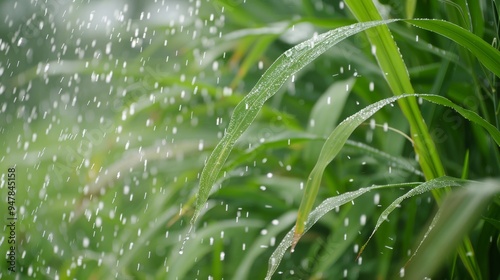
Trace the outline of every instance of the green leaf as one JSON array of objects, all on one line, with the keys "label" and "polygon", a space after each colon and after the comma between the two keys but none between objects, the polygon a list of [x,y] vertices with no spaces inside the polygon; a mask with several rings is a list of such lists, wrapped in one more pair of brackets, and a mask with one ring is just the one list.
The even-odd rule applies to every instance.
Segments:
[{"label": "green leaf", "polygon": [[374,26],[385,24],[393,21],[383,21],[364,23],[359,23],[343,27],[324,33],[297,45],[278,57],[276,61],[269,67],[261,78],[250,92],[235,108],[228,127],[223,137],[211,154],[206,163],[200,178],[200,188],[197,194],[196,208],[191,223],[193,226],[208,198],[212,187],[217,179],[222,168],[238,138],[243,134],[253,121],[262,107],[265,101],[275,94],[288,78],[314,60],[320,55],[334,45],[348,37]]},{"label": "green leaf", "polygon": [[[355,191],[342,193],[343,194],[326,199],[311,212],[305,224],[304,231],[308,230],[322,217],[327,213],[338,207],[350,202],[351,202],[358,197],[368,192],[376,189],[389,188],[414,187],[421,183],[404,183],[402,184],[396,184],[373,186],[365,188],[361,188]],[[272,254],[269,260],[266,279],[271,279],[272,276],[277,269],[287,250],[287,249],[291,247],[294,239],[295,225],[286,235]]]},{"label": "green leaf", "polygon": [[400,205],[402,201],[406,199],[423,193],[428,192],[434,189],[449,187],[454,186],[463,186],[466,181],[445,176],[430,181],[422,184],[414,188],[405,194],[401,196],[392,202],[382,213],[376,223],[374,229],[368,239],[365,243],[361,248],[359,252],[358,257],[361,255],[364,249],[377,230],[383,222],[387,220],[390,213]]},{"label": "green leaf", "polygon": [[[388,20],[359,23],[329,31],[304,42],[288,50],[277,59],[264,74],[247,96],[236,106],[225,134],[208,159],[202,172],[200,180],[200,188],[197,194],[196,207],[190,224],[194,224],[206,202],[223,166],[236,142],[254,120],[266,100],[273,96],[289,77],[301,69],[335,44],[352,35],[376,26],[387,24],[396,20]],[[319,160],[309,176],[305,193],[299,212],[295,236],[295,243],[303,232],[305,219],[312,208],[319,186],[324,169],[329,162],[334,158],[343,146],[352,132],[358,125],[384,106],[402,97],[415,96],[419,95],[404,95],[381,101],[373,104],[349,118],[336,128],[333,132],[335,139],[330,136],[323,147]],[[447,22],[434,20],[408,20],[413,24],[437,32],[454,40],[471,50],[485,66],[496,74],[500,73],[500,66],[498,52],[479,38],[466,30]],[[407,115],[413,131],[420,136],[416,142],[417,150],[422,153],[421,162],[424,173],[431,178],[444,173],[442,166],[426,127],[421,118],[416,104],[401,102],[403,112],[407,111]],[[371,33],[370,39],[380,40],[377,54],[382,52],[383,56],[377,56],[380,64],[385,66],[389,69],[386,76],[395,94],[402,94],[407,88],[409,93],[413,92],[403,60],[393,59],[400,56],[395,44],[392,52],[383,47],[391,38],[388,30],[385,26],[387,36],[378,39],[377,30]],[[500,138],[497,130],[472,112],[461,108],[458,113],[484,127],[498,144]],[[440,102],[439,98],[435,97],[431,101]],[[373,16],[373,12],[368,12],[368,17]]]},{"label": "green leaf", "polygon": [[320,155],[316,164],[310,174],[307,181],[304,193],[299,210],[295,229],[294,242],[293,247],[297,243],[304,231],[305,222],[314,204],[319,188],[324,170],[329,163],[334,159],[343,147],[351,134],[356,128],[383,107],[394,102],[399,99],[409,97],[419,97],[440,105],[451,107],[467,119],[479,125],[488,131],[499,147],[500,145],[500,133],[494,126],[487,122],[474,112],[463,108],[455,104],[449,100],[441,96],[428,94],[405,94],[391,97],[372,104],[359,111],[342,122],[334,129],[323,145]]},{"label": "green leaf", "polygon": [[477,36],[482,37],[484,33],[485,25],[485,21],[483,13],[481,6],[481,1],[469,0],[467,2],[471,16],[472,22],[472,26],[473,30],[472,30]]},{"label": "green leaf", "polygon": [[424,19],[422,20],[406,20],[406,21],[418,27],[432,31],[448,38],[454,41],[463,47],[467,48],[482,64],[496,75],[500,77],[500,52],[479,37],[465,29],[447,21],[431,19]]},{"label": "green leaf", "polygon": [[440,105],[449,107],[455,110],[465,118],[474,123],[482,127],[486,130],[496,143],[496,144],[500,146],[500,131],[496,127],[489,123],[473,111],[469,110],[457,105],[448,99],[444,97],[438,95],[426,94],[417,94],[416,96],[420,97],[426,100]]},{"label": "green leaf", "polygon": [[411,96],[409,95],[401,95],[388,98],[372,104],[359,111],[342,122],[335,128],[326,140],[322,148],[318,159],[307,180],[303,197],[300,205],[296,224],[295,228],[293,248],[301,237],[304,231],[307,218],[314,204],[325,168],[338,154],[352,133],[360,124],[364,122],[379,110],[385,106],[403,97]]},{"label": "green leaf", "polygon": [[[378,26],[365,32],[371,44],[372,52],[377,60],[384,77],[386,80],[394,95],[415,93],[410,79],[407,68],[399,49],[388,27],[386,26]],[[419,158],[419,163],[427,179],[439,177],[445,174],[444,169],[433,141],[425,124],[416,100],[412,98],[398,101],[402,111],[409,123],[411,136],[414,141],[414,149]],[[372,0],[344,0],[351,11],[359,21],[363,22],[376,21],[383,19],[382,18]],[[434,195],[437,201],[440,201],[441,194],[437,192]]]},{"label": "green leaf", "polygon": [[[405,276],[409,279],[422,279],[425,277],[432,277],[437,270],[466,235],[469,231],[478,221],[481,214],[486,208],[494,196],[500,192],[500,180],[488,180],[482,183],[476,182],[468,184],[466,188],[451,194],[443,203],[439,210],[438,218],[429,234],[423,243],[418,252],[405,270]],[[474,254],[471,250],[469,253]]]},{"label": "green leaf", "polygon": [[[469,181],[445,176],[423,183],[409,183],[373,186],[365,188],[361,188],[355,191],[347,192],[337,196],[326,199],[311,212],[307,219],[305,226],[305,231],[309,230],[322,217],[327,213],[338,207],[350,202],[362,195],[368,192],[376,189],[410,187],[412,189],[404,195],[395,200],[390,206],[385,209],[378,220],[371,237],[375,232],[382,222],[386,220],[388,215],[405,199],[417,195],[437,189],[449,186],[466,186]],[[294,226],[285,236],[271,256],[269,261],[266,279],[270,279],[277,269],[287,250],[293,244],[295,228]],[[500,192],[500,183],[495,186],[487,190],[481,190],[482,195],[475,194],[483,198],[482,203],[489,201],[495,193]],[[465,216],[473,214],[474,207],[466,207],[461,211]],[[444,219],[444,215],[438,219],[434,219],[431,225],[431,229],[438,226]],[[475,185],[478,183],[472,183],[471,187],[466,189],[470,192],[474,192],[474,188],[483,188],[483,185]],[[419,275],[419,277],[411,277],[408,279],[423,279],[425,275]],[[433,246],[423,246],[425,251],[428,247],[432,251]],[[460,223],[465,222],[458,218],[456,222]],[[485,204],[477,203],[474,205],[480,205],[484,208]],[[360,251],[360,255],[363,249],[366,245],[366,243]],[[450,232],[450,230],[439,230],[441,231]],[[434,228],[434,232],[439,231]],[[432,230],[427,230],[428,234]],[[457,241],[461,241],[460,237]],[[453,199],[446,199],[449,201]]]}]

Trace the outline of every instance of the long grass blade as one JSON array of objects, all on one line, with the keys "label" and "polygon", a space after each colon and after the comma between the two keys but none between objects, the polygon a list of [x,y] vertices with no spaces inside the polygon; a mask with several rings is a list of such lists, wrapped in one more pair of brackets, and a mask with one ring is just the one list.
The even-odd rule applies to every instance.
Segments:
[{"label": "long grass blade", "polygon": [[191,223],[193,225],[207,200],[211,189],[217,178],[235,143],[250,125],[256,117],[266,100],[273,96],[286,81],[290,77],[295,73],[314,60],[320,55],[333,46],[348,37],[374,26],[385,24],[393,21],[383,21],[364,23],[359,23],[339,28],[314,37],[288,50],[283,54],[269,67],[261,78],[250,92],[235,108],[228,127],[224,135],[207,160],[200,178],[200,187],[197,196],[196,208]]},{"label": "long grass blade", "polygon": [[[407,94],[414,93],[406,65],[395,41],[388,27],[386,26],[378,26],[365,32],[372,46],[372,52],[377,60],[384,77],[386,80],[394,95]],[[431,136],[426,125],[423,120],[418,104],[414,98],[411,98],[398,101],[402,111],[409,123],[412,137],[415,143],[414,148],[416,153],[419,157],[419,163],[427,179],[431,179],[445,175],[444,169]],[[351,11],[360,22],[378,21],[382,19],[373,1],[369,0],[344,0]],[[435,192],[434,197],[439,203],[441,195],[439,192]]]},{"label": "long grass blade", "polygon": [[372,104],[361,110],[343,121],[334,129],[325,142],[322,148],[318,159],[307,180],[303,197],[300,205],[296,224],[292,249],[298,242],[304,231],[307,218],[314,204],[325,168],[337,155],[343,147],[349,137],[358,126],[364,122],[379,110],[385,106],[394,102],[399,99],[411,95],[400,95],[391,97]]},{"label": "long grass blade", "polygon": [[[368,192],[377,189],[388,188],[415,187],[421,183],[404,183],[402,184],[397,184],[374,186],[363,188],[350,192],[346,192],[340,195],[326,199],[311,212],[305,224],[304,231],[308,230],[322,217],[327,213],[338,207],[350,202],[362,195]],[[277,269],[282,259],[286,252],[292,245],[294,239],[295,225],[285,236],[273,253],[269,259],[268,268],[266,279],[271,279],[272,276]]]},{"label": "long grass blade", "polygon": [[488,70],[492,71],[495,75],[500,77],[500,52],[482,39],[481,38],[465,29],[447,21],[431,19],[426,19],[424,20],[408,20],[406,21],[418,27],[432,31],[448,38],[454,41],[463,47],[467,48]]},{"label": "long grass blade", "polygon": [[[453,251],[463,238],[477,222],[481,214],[486,208],[495,195],[500,193],[500,180],[489,180],[484,182],[476,182],[468,184],[466,188],[451,194],[443,203],[439,210],[439,217],[432,230],[422,244],[419,250],[407,267],[405,275],[409,279],[422,279],[425,277],[432,277],[437,270],[441,266],[442,262],[447,260],[448,255]],[[468,254],[474,254],[471,250]]]},{"label": "long grass blade", "polygon": [[368,239],[365,243],[361,248],[358,254],[358,258],[362,254],[366,246],[377,230],[384,221],[388,220],[389,214],[393,211],[406,199],[423,193],[428,192],[434,189],[449,187],[453,187],[464,186],[466,181],[445,176],[429,181],[418,186],[409,191],[405,194],[399,197],[395,200],[382,212],[375,225],[374,229]]},{"label": "long grass blade", "polygon": [[320,155],[316,164],[310,174],[307,181],[304,193],[299,210],[295,230],[293,248],[299,240],[304,231],[307,218],[314,204],[319,188],[324,170],[329,163],[334,159],[343,147],[351,134],[356,128],[383,107],[396,101],[401,98],[414,97],[419,97],[443,106],[451,107],[459,113],[465,118],[479,125],[486,130],[500,147],[500,132],[492,125],[473,112],[463,108],[455,104],[449,100],[441,96],[429,94],[404,94],[385,99],[370,105],[348,118],[338,125],[332,132],[323,145]]},{"label": "long grass blade", "polygon": [[438,95],[426,94],[417,94],[417,96],[426,100],[440,105],[449,107],[453,109],[465,118],[474,123],[484,128],[489,134],[496,143],[496,144],[500,146],[500,131],[494,126],[478,115],[476,112],[469,110],[457,105],[448,99],[444,97]]}]

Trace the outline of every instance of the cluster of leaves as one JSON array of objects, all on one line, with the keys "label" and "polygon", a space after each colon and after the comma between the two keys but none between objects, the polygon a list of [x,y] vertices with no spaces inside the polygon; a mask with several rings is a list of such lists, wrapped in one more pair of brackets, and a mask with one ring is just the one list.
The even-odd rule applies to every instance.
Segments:
[{"label": "cluster of leaves", "polygon": [[[6,155],[0,158],[0,168],[17,166],[19,218],[19,275],[23,277],[75,279],[193,279],[197,278],[272,279],[382,279],[403,276],[418,280],[424,277],[498,279],[500,272],[494,261],[500,259],[500,219],[499,180],[485,180],[500,175],[500,106],[499,99],[500,53],[498,49],[500,8],[495,1],[375,1],[367,0],[331,1],[293,0],[253,1],[214,0],[208,1],[174,1],[158,8],[159,14],[185,9],[188,20],[162,24],[143,20],[147,4],[128,7],[132,19],[96,35],[90,30],[73,38],[72,20],[82,26],[94,26],[81,20],[86,9],[68,9],[61,3],[33,9],[63,13],[65,30],[36,26],[38,34],[26,34],[22,19],[11,25],[22,27],[2,30],[2,50],[11,57],[0,65],[3,73],[1,101],[4,105],[1,133]],[[45,49],[42,38],[52,38],[59,46]],[[65,47],[74,48],[75,53],[62,51]],[[2,253],[8,245],[0,241]]]}]

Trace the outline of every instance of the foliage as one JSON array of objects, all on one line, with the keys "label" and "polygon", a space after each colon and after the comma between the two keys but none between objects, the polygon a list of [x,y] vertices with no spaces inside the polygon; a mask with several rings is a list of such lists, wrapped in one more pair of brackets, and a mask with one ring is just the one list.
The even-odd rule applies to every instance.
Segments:
[{"label": "foliage", "polygon": [[[500,173],[499,30],[500,8],[495,0],[329,1],[295,0],[113,1],[78,5],[55,0],[44,3],[1,3],[4,23],[0,28],[0,129],[2,148],[0,193],[7,198],[6,169],[16,166],[17,244],[17,277],[24,279],[265,279],[375,279],[399,278],[500,279],[500,271],[494,260],[500,259],[500,190],[498,177]],[[10,276],[5,262],[1,263],[0,278]],[[7,252],[7,239],[0,239],[0,252]]]}]

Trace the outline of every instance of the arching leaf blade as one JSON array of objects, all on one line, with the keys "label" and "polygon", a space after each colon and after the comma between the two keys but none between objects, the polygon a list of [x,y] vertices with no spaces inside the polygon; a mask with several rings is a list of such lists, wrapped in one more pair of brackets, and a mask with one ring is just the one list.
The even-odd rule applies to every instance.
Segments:
[{"label": "arching leaf blade", "polygon": [[196,206],[191,223],[193,225],[209,196],[212,187],[216,181],[223,166],[236,142],[254,120],[266,100],[273,96],[286,81],[290,77],[295,73],[314,60],[320,55],[333,46],[348,37],[374,26],[385,24],[392,22],[393,20],[381,21],[362,23],[358,23],[333,30],[319,35],[293,47],[277,58],[277,60],[269,67],[261,78],[250,92],[235,108],[228,127],[224,135],[207,160],[200,178],[200,184],[197,196]]},{"label": "arching leaf blade", "polygon": [[292,249],[299,240],[303,233],[305,228],[305,224],[310,212],[313,207],[319,188],[323,174],[325,168],[337,155],[343,147],[352,133],[360,124],[364,122],[379,110],[385,106],[394,102],[399,99],[413,95],[398,95],[379,101],[368,106],[341,122],[332,132],[326,140],[322,148],[318,159],[307,180],[303,197],[300,205],[296,224]]},{"label": "arching leaf blade", "polygon": [[[465,188],[451,194],[443,203],[439,211],[437,221],[433,221],[432,230],[428,231],[428,235],[419,246],[419,250],[405,269],[405,277],[409,279],[422,279],[425,277],[432,277],[449,255],[477,222],[481,214],[487,207],[494,196],[500,193],[500,180],[488,180],[483,182],[470,182]],[[473,251],[468,253],[474,253]]]},{"label": "arching leaf blade", "polygon": [[430,94],[417,94],[417,96],[433,103],[452,108],[458,113],[468,120],[484,128],[494,140],[499,147],[500,145],[500,131],[494,126],[488,122],[480,116],[475,112],[471,110],[466,109],[454,103],[448,99],[442,96]]},{"label": "arching leaf blade", "polygon": [[432,180],[422,184],[412,189],[392,202],[380,215],[372,232],[368,239],[365,243],[361,248],[358,254],[358,257],[363,253],[364,249],[368,243],[382,223],[386,220],[390,213],[396,209],[405,199],[436,189],[440,188],[451,187],[464,186],[466,181],[465,180],[444,176]]},{"label": "arching leaf blade", "polygon": [[[368,187],[349,192],[346,192],[340,195],[328,198],[321,203],[312,211],[308,217],[305,225],[304,232],[308,230],[322,217],[327,213],[338,207],[350,202],[362,195],[376,189],[390,188],[413,187],[417,186],[421,183],[404,183],[400,184],[393,184],[373,186]],[[295,229],[295,225],[285,236],[270,257],[268,264],[268,269],[266,279],[271,279],[272,276],[277,269],[280,263],[289,247],[291,247],[293,243]]]},{"label": "arching leaf blade", "polygon": [[418,27],[437,33],[454,41],[463,47],[467,48],[482,64],[496,75],[500,77],[500,52],[482,39],[476,35],[461,27],[450,22],[433,19],[419,19],[417,20],[405,20],[408,22]]},{"label": "arching leaf blade", "polygon": [[295,229],[294,240],[292,248],[296,245],[303,233],[306,220],[314,204],[319,188],[324,170],[329,163],[334,159],[343,147],[354,130],[361,124],[383,107],[394,102],[399,99],[409,97],[418,97],[435,103],[444,106],[450,107],[455,110],[465,118],[479,125],[488,131],[499,147],[500,145],[500,132],[492,125],[475,113],[459,106],[444,97],[430,94],[404,94],[384,99],[378,102],[371,104],[345,120],[334,129],[323,145],[318,161],[308,177],[303,197],[300,205]]}]

